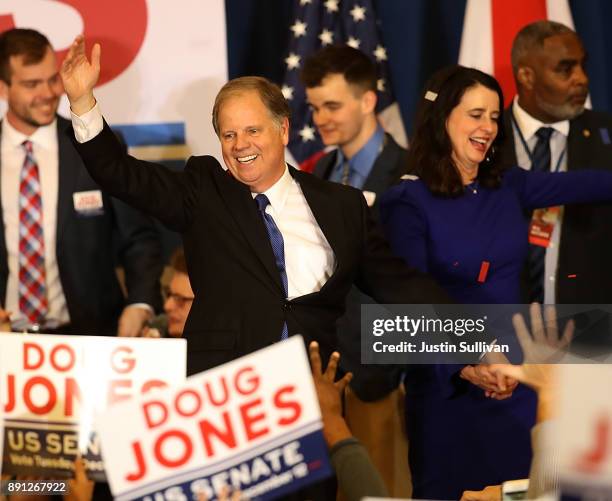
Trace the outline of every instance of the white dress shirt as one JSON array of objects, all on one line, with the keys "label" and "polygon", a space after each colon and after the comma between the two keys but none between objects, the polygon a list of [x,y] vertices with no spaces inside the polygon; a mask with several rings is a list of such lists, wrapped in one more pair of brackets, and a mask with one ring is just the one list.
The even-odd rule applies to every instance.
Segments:
[{"label": "white dress shirt", "polygon": [[[550,170],[562,172],[567,170],[567,141],[570,125],[568,120],[547,124],[541,122],[530,115],[520,107],[516,96],[512,106],[512,111],[520,132],[513,126],[515,149],[517,161],[520,167],[527,170],[531,169],[530,153],[526,151],[520,135],[521,133],[531,153],[537,144],[536,132],[542,127],[549,127],[554,129],[550,139],[551,159]],[[561,211],[553,232],[550,243],[546,250],[545,265],[544,300],[545,304],[556,304],[556,279],[563,212]]]},{"label": "white dress shirt", "polygon": [[4,309],[12,312],[11,318],[13,329],[19,330],[30,324],[19,310],[18,294],[19,212],[18,200],[19,196],[20,175],[25,159],[25,151],[22,143],[26,140],[31,140],[33,147],[33,156],[38,166],[40,179],[45,253],[45,267],[48,304],[47,327],[51,328],[69,323],[70,319],[60,279],[58,264],[56,258],[56,227],[58,192],[58,145],[56,121],[46,126],[40,127],[29,137],[17,131],[6,118],[2,124],[2,131],[0,147],[1,155],[1,187],[2,209],[9,272]]},{"label": "white dress shirt", "polygon": [[[267,213],[271,215],[283,237],[285,254],[285,262],[288,284],[288,299],[319,291],[335,271],[336,261],[333,251],[318,224],[308,204],[298,183],[294,180],[286,165],[284,174],[273,186],[264,192],[270,202],[266,209]],[[80,116],[71,113],[75,136],[78,142],[82,143],[94,138],[103,129],[103,118],[97,103],[91,110]],[[253,198],[259,193],[252,193]]]},{"label": "white dress shirt", "polygon": [[[283,176],[270,188],[264,192],[270,202],[266,209],[266,213],[272,216],[283,237],[285,254],[285,263],[288,282],[288,299],[319,291],[335,270],[335,258],[332,249],[315,219],[299,185],[292,177],[286,166]],[[258,193],[251,193],[254,198]]]}]

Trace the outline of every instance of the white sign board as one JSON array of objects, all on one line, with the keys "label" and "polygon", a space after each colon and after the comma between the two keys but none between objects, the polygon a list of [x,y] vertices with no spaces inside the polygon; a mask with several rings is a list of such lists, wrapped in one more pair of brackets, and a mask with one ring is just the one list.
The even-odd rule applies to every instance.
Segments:
[{"label": "white sign board", "polygon": [[326,448],[321,431],[321,417],[302,337],[294,337],[187,379],[182,385],[116,405],[98,417],[97,426],[103,446],[109,483],[115,499],[195,499],[200,492],[210,499],[219,494],[225,484],[241,489],[244,498],[266,500],[289,492],[330,475]]},{"label": "white sign board", "polygon": [[2,472],[48,478],[60,478],[72,475],[72,463],[78,452],[82,453],[90,478],[104,479],[104,466],[101,458],[99,441],[93,429],[94,416],[100,410],[140,394],[184,381],[186,373],[186,341],[182,339],[163,339],[11,334],[1,333],[0,338],[0,394],[4,415],[5,437]]}]

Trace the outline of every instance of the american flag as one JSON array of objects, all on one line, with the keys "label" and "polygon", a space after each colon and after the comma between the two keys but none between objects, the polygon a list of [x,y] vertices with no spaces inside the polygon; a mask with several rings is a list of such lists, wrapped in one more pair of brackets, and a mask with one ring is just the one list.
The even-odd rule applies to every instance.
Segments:
[{"label": "american flag", "polygon": [[290,40],[288,53],[285,59],[286,70],[282,91],[290,106],[292,115],[290,136],[288,148],[302,170],[311,171],[318,159],[322,156],[324,148],[312,120],[312,114],[306,101],[305,91],[299,77],[304,60],[323,46],[345,44],[362,51],[375,61],[378,73],[378,100],[377,111],[384,127],[391,132],[400,144],[405,144],[405,134],[397,106],[394,101],[389,74],[386,49],[380,41],[376,16],[371,0],[294,0],[294,21],[290,28]]}]

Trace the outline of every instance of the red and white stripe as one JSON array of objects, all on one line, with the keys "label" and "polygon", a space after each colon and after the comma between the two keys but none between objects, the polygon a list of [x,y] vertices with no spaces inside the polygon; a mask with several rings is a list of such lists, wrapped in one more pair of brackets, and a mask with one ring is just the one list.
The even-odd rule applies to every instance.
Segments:
[{"label": "red and white stripe", "polygon": [[574,25],[568,0],[467,0],[459,58],[459,65],[477,68],[496,77],[501,84],[507,105],[516,93],[510,58],[512,42],[517,32],[525,25],[538,20],[548,19],[562,23],[574,29]]}]

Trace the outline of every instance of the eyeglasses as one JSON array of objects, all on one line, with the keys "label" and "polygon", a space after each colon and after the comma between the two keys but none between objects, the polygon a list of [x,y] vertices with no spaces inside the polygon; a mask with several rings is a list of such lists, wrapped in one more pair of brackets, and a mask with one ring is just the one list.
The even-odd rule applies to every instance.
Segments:
[{"label": "eyeglasses", "polygon": [[194,297],[190,297],[184,296],[180,294],[172,292],[168,287],[163,287],[162,290],[164,301],[171,299],[176,303],[178,307],[183,307],[191,303],[194,299]]}]

